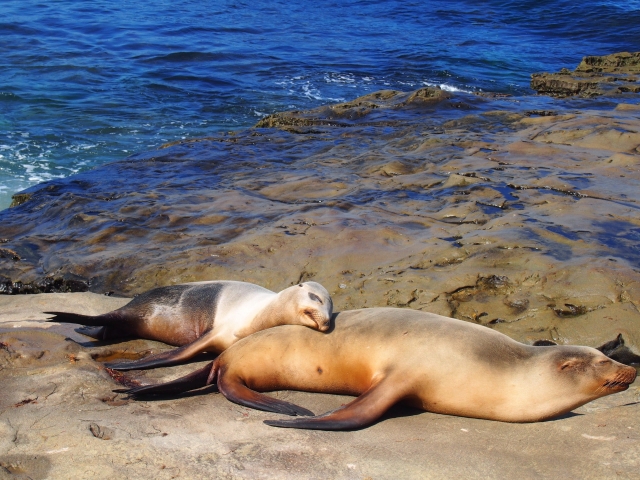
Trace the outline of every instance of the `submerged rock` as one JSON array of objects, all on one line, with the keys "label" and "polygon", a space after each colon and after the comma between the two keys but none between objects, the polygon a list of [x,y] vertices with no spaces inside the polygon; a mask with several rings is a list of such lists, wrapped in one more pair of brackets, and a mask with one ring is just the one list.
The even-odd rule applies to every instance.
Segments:
[{"label": "submerged rock", "polygon": [[401,110],[405,113],[410,108],[433,107],[442,101],[451,99],[452,95],[438,87],[427,87],[411,92],[404,92],[393,90],[385,90],[372,93],[350,101],[322,107],[306,111],[283,112],[269,115],[256,124],[256,128],[267,128],[276,127],[280,128],[317,126],[321,125],[330,126],[348,126],[356,123],[361,124],[365,121],[370,122],[376,122],[393,120],[393,110]]},{"label": "submerged rock", "polygon": [[531,87],[539,93],[557,97],[577,96],[590,97],[605,95],[618,95],[626,93],[640,93],[640,52],[629,53],[625,52],[602,56],[586,56],[573,72],[565,68],[557,73],[540,73],[532,74]]}]

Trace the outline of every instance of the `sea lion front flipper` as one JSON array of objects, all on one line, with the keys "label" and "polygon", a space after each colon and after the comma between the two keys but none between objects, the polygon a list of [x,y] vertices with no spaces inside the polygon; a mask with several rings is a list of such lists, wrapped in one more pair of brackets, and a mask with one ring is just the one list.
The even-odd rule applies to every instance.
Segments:
[{"label": "sea lion front flipper", "polygon": [[116,393],[124,393],[135,396],[148,395],[181,393],[203,387],[208,385],[207,380],[211,371],[214,366],[214,362],[211,362],[204,367],[187,375],[166,383],[136,387],[129,389],[120,389],[112,390]]},{"label": "sea lion front flipper", "polygon": [[386,387],[380,382],[348,404],[333,411],[315,417],[286,420],[264,420],[265,424],[278,427],[325,430],[349,430],[361,428],[370,425],[383,415],[386,411],[401,398],[398,394],[397,386],[387,385]]},{"label": "sea lion front flipper", "polygon": [[256,409],[271,412],[294,416],[298,415],[305,416],[313,416],[314,413],[300,406],[258,393],[250,389],[238,378],[231,379],[227,376],[218,379],[218,389],[227,399],[234,403]]},{"label": "sea lion front flipper", "polygon": [[125,371],[125,370],[144,369],[176,365],[192,358],[198,354],[207,351],[211,351],[211,338],[206,334],[188,344],[172,350],[148,356],[139,360],[131,362],[110,362],[103,364],[108,368]]}]

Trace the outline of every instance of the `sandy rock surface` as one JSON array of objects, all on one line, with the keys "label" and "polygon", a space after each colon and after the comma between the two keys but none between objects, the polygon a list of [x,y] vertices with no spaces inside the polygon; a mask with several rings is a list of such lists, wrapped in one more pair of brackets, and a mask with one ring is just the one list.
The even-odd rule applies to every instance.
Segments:
[{"label": "sandy rock surface", "polygon": [[[433,414],[395,407],[384,419],[369,428],[352,432],[326,432],[271,428],[261,422],[275,416],[229,403],[222,395],[206,391],[193,395],[139,402],[111,392],[121,386],[102,366],[100,361],[117,358],[136,358],[140,354],[169,348],[159,343],[139,340],[108,344],[97,342],[74,332],[71,326],[43,322],[41,311],[62,308],[72,311],[98,313],[119,307],[128,300],[87,293],[29,295],[0,298],[0,478],[97,478],[230,478],[234,479],[281,478],[391,479],[395,478],[438,479],[461,477],[473,479],[498,478],[636,478],[640,465],[640,388],[638,380],[625,392],[597,400],[560,419],[536,424],[511,424]],[[302,405],[318,413],[333,409],[348,401],[349,397],[277,391],[277,396]],[[150,382],[177,377],[203,364],[199,362],[185,366],[132,373],[133,381]]]}]

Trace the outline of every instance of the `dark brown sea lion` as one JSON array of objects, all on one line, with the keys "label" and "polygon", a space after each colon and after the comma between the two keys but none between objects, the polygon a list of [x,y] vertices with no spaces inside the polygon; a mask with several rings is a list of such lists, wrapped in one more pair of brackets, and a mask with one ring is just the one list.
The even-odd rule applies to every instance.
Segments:
[{"label": "dark brown sea lion", "polygon": [[396,402],[402,402],[431,412],[511,422],[534,422],[558,416],[599,397],[627,389],[636,377],[635,369],[615,362],[593,348],[576,346],[527,346],[486,327],[434,314],[407,309],[374,308],[342,312],[334,315],[334,329],[326,334],[293,326],[283,326],[258,332],[238,342],[206,367],[172,382],[117,391],[136,395],[174,393],[205,386],[216,380],[219,391],[233,402],[258,409],[291,415],[310,415],[309,410],[256,392],[289,390],[355,395],[359,398],[336,410],[316,417],[266,421],[267,425],[312,429],[335,430],[359,428],[371,424]]},{"label": "dark brown sea lion", "polygon": [[279,325],[291,324],[302,325],[324,332],[329,328],[333,305],[330,295],[323,286],[315,282],[302,283],[276,293],[254,284],[234,281],[208,281],[156,288],[142,294],[121,308],[102,315],[94,316],[60,312],[44,312],[55,316],[48,321],[64,322],[103,327],[97,335],[98,339],[114,339],[126,337],[137,337],[160,341],[181,348],[150,356],[134,362],[105,364],[110,368],[128,370],[173,365],[189,359],[202,352],[220,353],[238,340],[257,331]]}]

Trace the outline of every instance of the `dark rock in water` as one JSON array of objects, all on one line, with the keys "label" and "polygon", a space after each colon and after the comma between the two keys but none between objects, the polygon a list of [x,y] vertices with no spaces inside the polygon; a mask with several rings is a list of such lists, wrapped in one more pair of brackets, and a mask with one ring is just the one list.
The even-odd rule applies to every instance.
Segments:
[{"label": "dark rock in water", "polygon": [[[422,106],[435,105],[440,102],[451,98],[451,94],[437,87],[426,87],[413,92],[404,92],[393,90],[385,90],[372,93],[358,98],[352,101],[321,107],[303,112],[297,111],[277,113],[267,116],[256,124],[256,128],[277,128],[319,126],[351,126],[356,120],[360,125],[363,121],[379,121],[381,116],[391,120],[390,111],[396,109],[406,109],[412,107],[418,108]],[[376,115],[372,115],[375,111]]]},{"label": "dark rock in water", "polygon": [[640,52],[629,53],[624,52],[603,56],[585,56],[574,72],[595,73],[635,73],[640,74]]},{"label": "dark rock in water", "polygon": [[31,196],[31,194],[27,193],[17,193],[12,196],[12,202],[10,206],[10,207],[14,207],[18,206],[27,201],[28,201]]},{"label": "dark rock in water", "polygon": [[572,72],[564,67],[559,73],[540,73],[532,74],[531,87],[539,93],[557,97],[577,96],[590,97],[605,95],[618,95],[626,93],[640,93],[640,52],[629,53],[625,52],[602,56],[586,56],[576,69]]},{"label": "dark rock in water", "polygon": [[0,294],[14,295],[23,294],[54,293],[81,292],[89,291],[89,282],[84,279],[70,273],[65,273],[58,277],[46,276],[35,281],[24,283],[21,281],[13,281],[6,276],[0,275]]}]

